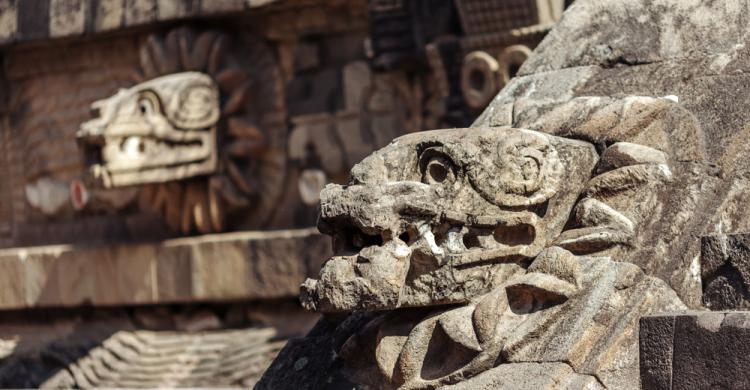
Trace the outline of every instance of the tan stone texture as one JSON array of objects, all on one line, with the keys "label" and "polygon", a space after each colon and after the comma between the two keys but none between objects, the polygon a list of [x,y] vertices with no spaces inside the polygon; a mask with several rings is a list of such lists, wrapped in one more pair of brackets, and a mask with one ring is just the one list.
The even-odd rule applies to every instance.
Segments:
[{"label": "tan stone texture", "polygon": [[88,3],[86,0],[50,0],[50,36],[52,37],[76,35],[84,33],[85,21],[85,14]]},{"label": "tan stone texture", "polygon": [[314,272],[319,262],[329,250],[328,240],[310,229],[288,231],[243,233],[171,240],[157,243],[83,248],[68,246],[39,247],[26,249],[9,249],[0,251],[0,266],[5,269],[0,273],[5,279],[0,308],[7,309],[42,306],[121,305],[291,297],[297,295],[299,283]]},{"label": "tan stone texture", "polygon": [[3,0],[0,4],[0,42],[6,42],[11,41],[15,34],[17,25],[17,11],[14,0]]}]

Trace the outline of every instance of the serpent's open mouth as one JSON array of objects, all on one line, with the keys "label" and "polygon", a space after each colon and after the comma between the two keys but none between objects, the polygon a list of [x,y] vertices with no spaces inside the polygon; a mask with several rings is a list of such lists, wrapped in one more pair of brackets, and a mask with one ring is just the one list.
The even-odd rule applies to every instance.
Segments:
[{"label": "serpent's open mouth", "polygon": [[[337,220],[335,224],[321,223],[321,230],[333,237],[334,256],[327,261],[322,270],[320,280],[308,279],[302,287],[303,304],[311,309],[326,311],[343,311],[369,304],[375,308],[385,305],[400,306],[404,288],[413,283],[421,284],[415,278],[451,267],[468,269],[475,265],[498,263],[524,263],[535,255],[538,216],[529,212],[518,212],[505,219],[475,217],[473,222],[442,219],[439,223],[430,223],[421,220],[405,221],[400,228],[395,230],[358,227],[353,220]],[[326,231],[327,226],[336,226],[332,231]]]},{"label": "serpent's open mouth", "polygon": [[[452,221],[444,221],[438,224],[430,224],[426,222],[418,222],[406,223],[400,231],[394,232],[387,230],[377,231],[361,229],[353,223],[343,223],[339,221],[335,230],[331,232],[335,256],[351,256],[370,246],[381,246],[394,239],[407,245],[411,250],[420,249],[435,256],[442,263],[451,260],[460,264],[478,260],[489,260],[493,257],[500,258],[515,255],[524,257],[524,249],[536,241],[536,230],[535,223],[538,218],[526,214],[525,218],[515,218],[511,220],[500,220],[493,223],[471,224]],[[460,260],[463,256],[469,259]]]}]

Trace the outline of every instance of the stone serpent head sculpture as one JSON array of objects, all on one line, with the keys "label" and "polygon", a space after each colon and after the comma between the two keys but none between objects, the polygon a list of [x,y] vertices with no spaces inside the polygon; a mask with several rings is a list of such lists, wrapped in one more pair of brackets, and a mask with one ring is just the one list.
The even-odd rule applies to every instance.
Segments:
[{"label": "stone serpent head sculpture", "polygon": [[[549,382],[563,388],[625,388],[637,380],[637,321],[645,313],[685,308],[675,292],[662,280],[646,275],[637,265],[610,257],[632,251],[639,241],[639,214],[652,203],[622,203],[621,198],[634,192],[655,194],[673,180],[669,155],[656,148],[636,143],[638,131],[600,143],[586,137],[562,137],[545,132],[507,126],[430,131],[400,137],[353,168],[348,185],[328,185],[321,194],[320,231],[332,235],[335,255],[322,266],[319,279],[308,279],[301,287],[302,305],[322,313],[377,312],[355,326],[345,321],[335,332],[347,340],[334,352],[341,364],[329,378],[339,375],[349,384],[379,388],[428,388],[471,383],[468,378],[497,379],[499,388],[511,388],[514,380],[547,370]],[[594,100],[604,112],[618,106],[623,119],[633,100]],[[675,108],[661,99],[643,98],[652,113]],[[591,105],[591,99],[576,104]]]},{"label": "stone serpent head sculpture", "polygon": [[136,84],[92,103],[95,118],[82,124],[78,133],[91,174],[85,177],[91,186],[107,189],[137,189],[138,211],[158,216],[172,233],[210,233],[239,228],[258,228],[268,223],[283,188],[286,169],[286,114],[280,70],[270,47],[254,34],[229,35],[225,32],[177,27],[165,33],[150,34],[140,45],[140,65],[133,72]]},{"label": "stone serpent head sculpture", "polygon": [[[82,124],[78,136],[89,140],[96,139],[103,145],[101,152],[102,164],[94,166],[96,175],[109,187],[163,180],[165,175],[170,179],[180,179],[213,172],[216,168],[216,127],[220,114],[218,86],[208,75],[198,72],[182,72],[156,78],[127,89],[121,89],[112,97],[94,102],[93,106],[101,116]],[[175,173],[173,166],[181,166]]]}]

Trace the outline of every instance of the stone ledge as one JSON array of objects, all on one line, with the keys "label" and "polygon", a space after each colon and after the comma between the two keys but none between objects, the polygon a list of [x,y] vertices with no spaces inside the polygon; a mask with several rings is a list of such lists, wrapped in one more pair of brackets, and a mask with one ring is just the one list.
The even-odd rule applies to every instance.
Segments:
[{"label": "stone ledge", "polygon": [[158,22],[171,21],[194,17],[203,17],[231,13],[240,13],[275,2],[277,0],[216,0],[197,2],[190,0],[0,0],[0,45],[12,43],[44,39],[79,36],[111,31]]},{"label": "stone ledge", "polygon": [[750,389],[750,372],[746,371],[750,363],[750,312],[709,312],[687,311],[674,313],[664,313],[643,317],[640,321],[640,374],[641,386],[643,390],[723,389]]},{"label": "stone ledge", "polygon": [[306,277],[317,274],[321,262],[330,256],[330,240],[312,228],[306,229],[263,232],[244,232],[175,239],[161,242],[91,247],[65,245],[8,249],[0,250],[0,285],[4,286],[0,293],[0,309],[14,309],[34,307],[93,305],[117,305],[179,303],[296,297],[299,293],[299,286]]}]

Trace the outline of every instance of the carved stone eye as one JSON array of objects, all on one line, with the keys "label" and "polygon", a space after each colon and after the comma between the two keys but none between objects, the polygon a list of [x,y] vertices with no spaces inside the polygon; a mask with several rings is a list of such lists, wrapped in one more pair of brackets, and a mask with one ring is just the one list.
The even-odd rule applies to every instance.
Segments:
[{"label": "carved stone eye", "polygon": [[150,99],[146,98],[140,98],[138,102],[138,109],[141,115],[145,115],[143,116],[149,115],[154,112],[153,111],[153,103]]},{"label": "carved stone eye", "polygon": [[151,116],[158,110],[159,106],[159,101],[157,96],[150,91],[145,91],[138,97],[137,104],[137,108],[140,115],[145,116]]},{"label": "carved stone eye", "polygon": [[423,175],[422,181],[427,184],[433,184],[452,183],[455,179],[455,166],[449,157],[439,152],[428,150],[423,155],[421,159],[421,164]]}]

